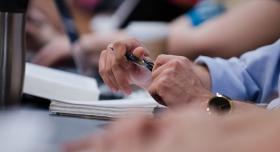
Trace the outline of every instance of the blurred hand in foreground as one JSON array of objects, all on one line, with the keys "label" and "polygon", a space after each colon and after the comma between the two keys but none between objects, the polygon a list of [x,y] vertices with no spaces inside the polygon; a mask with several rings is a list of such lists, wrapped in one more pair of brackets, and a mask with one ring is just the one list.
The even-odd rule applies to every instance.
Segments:
[{"label": "blurred hand in foreground", "polygon": [[185,110],[174,112],[172,112],[162,115],[162,117],[154,119],[142,118],[119,121],[116,122],[106,130],[98,135],[89,137],[78,141],[67,144],[65,147],[65,152],[79,152],[84,151],[107,152],[111,151],[118,152],[171,152],[181,152],[185,151],[190,152],[222,152],[226,151],[233,152],[249,152],[247,151],[261,152],[265,151],[276,152],[280,150],[278,142],[280,137],[279,134],[279,130],[280,124],[278,120],[280,112],[269,112],[260,110],[243,112],[231,114],[226,117],[221,116],[217,117],[198,110]]}]

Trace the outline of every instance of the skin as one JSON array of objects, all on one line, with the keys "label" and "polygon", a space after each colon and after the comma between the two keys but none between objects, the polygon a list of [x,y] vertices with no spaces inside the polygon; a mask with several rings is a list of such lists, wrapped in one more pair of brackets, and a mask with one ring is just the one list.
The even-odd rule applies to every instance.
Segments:
[{"label": "skin", "polygon": [[[56,9],[52,2],[50,1],[43,1],[33,0],[31,1],[30,2],[30,6],[27,13],[26,24],[26,30],[28,41],[27,39],[29,49],[37,50],[48,43],[49,42],[55,37],[57,37],[62,34],[63,29],[61,28],[60,24],[57,24],[59,20],[59,17],[54,13],[56,13]],[[46,8],[50,9],[48,10],[44,9]]]},{"label": "skin", "polygon": [[[105,83],[114,91],[122,91],[127,94],[131,93],[130,85],[134,84],[147,90],[154,98],[158,103],[174,108],[195,104],[199,105],[202,109],[206,109],[208,101],[214,96],[210,91],[211,83],[210,75],[206,66],[197,64],[192,62],[185,57],[169,55],[160,55],[154,62],[154,66],[152,72],[151,72],[144,67],[135,64],[127,60],[125,56],[126,53],[130,53],[141,59],[144,57],[149,60],[149,51],[140,43],[134,39],[124,39],[126,40],[117,41],[109,45],[106,50],[102,51],[99,62],[99,72]],[[236,102],[235,106],[243,109],[256,108],[256,107],[250,104],[246,104],[241,102]]]},{"label": "skin", "polygon": [[[210,20],[197,27],[193,27],[190,22],[189,19],[184,16],[180,17],[169,24],[169,34],[167,38],[166,53],[176,55],[185,56],[192,60],[200,55],[211,56],[217,56],[227,58],[234,56],[238,56],[246,52],[265,45],[270,44],[277,40],[280,34],[279,28],[280,22],[278,15],[280,12],[280,3],[275,0],[249,0],[251,1],[245,2],[220,16]],[[80,50],[78,51],[85,53],[87,62],[91,64],[90,66],[98,66],[98,60],[101,50],[105,48],[109,43],[120,39],[129,38],[128,34],[123,31],[118,31],[118,32],[105,35],[90,34],[82,37],[78,43]],[[39,64],[48,66],[57,63],[60,59],[69,58],[71,55],[71,51],[66,43],[57,43],[57,47],[69,51],[63,57],[59,51],[54,52],[50,51],[55,54],[49,56],[54,56],[57,54],[56,60],[49,60],[52,61],[47,63],[41,62],[36,62]],[[40,57],[40,53],[37,58],[49,58],[47,55]],[[54,42],[46,45],[53,45]]]},{"label": "skin", "polygon": [[199,26],[194,28],[190,28],[191,26],[190,22],[186,21],[185,17],[182,17],[173,22],[170,26],[167,49],[170,54],[186,56],[192,59],[196,58],[198,55],[217,56],[227,58],[234,56],[238,56],[250,50],[253,50],[261,46],[273,43],[275,41],[279,38],[280,33],[279,29],[280,21],[277,17],[280,12],[280,5],[279,1],[273,0],[251,0],[244,3],[218,17],[206,22]]},{"label": "skin", "polygon": [[138,152],[142,151],[149,152],[168,152],[172,151],[177,152],[181,152],[185,151],[192,152],[222,152],[226,151],[231,152],[246,152],[250,151],[261,152],[265,151],[276,152],[280,150],[280,147],[278,143],[280,137],[279,132],[280,124],[278,120],[280,113],[279,111],[269,112],[260,109],[256,110],[233,113],[226,116],[213,116],[201,111],[198,109],[193,110],[187,109],[181,109],[176,111],[171,111],[162,115],[161,117],[152,119],[141,117],[128,120],[123,120],[115,122],[103,132],[74,142],[69,143],[64,146],[64,151],[69,152],[91,151],[106,152],[112,151],[117,152]]},{"label": "skin", "polygon": [[70,50],[70,47],[65,48],[63,45],[67,46],[71,46],[69,44],[69,40],[67,39],[63,36],[59,36],[47,43],[49,44],[42,48],[40,50],[33,59],[32,62],[36,64],[47,66],[52,66],[55,61],[61,61],[67,57],[68,57],[69,52],[67,51]]},{"label": "skin", "polygon": [[[206,77],[206,83],[203,84],[202,77],[200,79],[197,75],[203,75],[202,72],[206,72],[206,68],[198,65],[196,65],[186,58],[181,56],[165,55],[161,55],[156,59],[154,68],[152,72],[152,82],[148,89],[152,96],[156,95],[160,96],[164,103],[170,106],[174,106],[178,104],[178,102],[182,103],[187,104],[192,100],[193,101],[200,100],[200,102],[207,102],[212,96],[212,95],[207,88],[210,88],[210,81],[209,74],[204,74]],[[200,67],[202,71],[195,70],[193,69]]]},{"label": "skin", "polygon": [[[134,84],[148,90],[153,95],[159,95],[163,99],[165,104],[171,105],[173,104],[171,101],[175,96],[180,99],[183,101],[190,99],[186,96],[193,97],[194,91],[198,91],[207,96],[211,96],[211,93],[206,89],[210,87],[210,77],[206,69],[201,67],[200,70],[194,70],[197,65],[195,65],[185,57],[172,56],[164,55],[160,55],[157,59],[154,64],[155,64],[152,73],[145,68],[128,61],[125,57],[125,53],[131,53],[139,58],[149,58],[149,53],[147,49],[135,39],[128,39],[121,41],[117,41],[111,44],[106,50],[102,51],[99,62],[99,71],[101,76],[106,84],[114,91],[122,91],[127,94],[131,93],[130,85]],[[165,96],[167,91],[169,91],[171,88],[173,93],[169,93],[168,96]],[[200,78],[197,76],[207,76],[202,78]],[[186,89],[188,88],[195,88],[193,89]],[[199,72],[201,73],[194,73]]]}]

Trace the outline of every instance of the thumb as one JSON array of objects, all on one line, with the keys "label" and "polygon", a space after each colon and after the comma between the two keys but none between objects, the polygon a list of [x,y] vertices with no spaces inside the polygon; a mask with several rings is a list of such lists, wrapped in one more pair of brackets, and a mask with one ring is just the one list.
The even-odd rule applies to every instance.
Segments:
[{"label": "thumb", "polygon": [[142,47],[138,47],[134,49],[133,54],[134,56],[140,59],[144,59],[142,58],[146,57],[144,58],[149,57],[148,50],[146,48]]}]

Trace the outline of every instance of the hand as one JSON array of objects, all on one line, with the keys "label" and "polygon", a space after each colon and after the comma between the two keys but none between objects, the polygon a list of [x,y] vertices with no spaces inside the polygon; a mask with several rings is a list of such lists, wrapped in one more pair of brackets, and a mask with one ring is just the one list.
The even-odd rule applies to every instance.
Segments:
[{"label": "hand", "polygon": [[107,44],[114,41],[117,39],[123,39],[125,36],[126,35],[122,32],[115,32],[117,33],[103,34],[91,34],[83,35],[79,40],[77,44],[79,48],[80,49],[74,51],[78,51],[79,54],[83,54],[85,62],[89,64],[89,66],[98,66],[100,56],[102,49],[106,48]]},{"label": "hand", "polygon": [[[156,59],[154,68],[152,74],[152,82],[149,88],[150,94],[159,102],[166,105],[171,106],[185,104],[192,102],[205,103],[213,96],[209,90],[208,91],[209,86],[205,86],[202,81],[198,75],[202,75],[202,71],[198,73],[198,68],[202,68],[194,64],[185,57],[168,55],[161,55]],[[204,68],[204,74],[209,72]]]},{"label": "hand", "polygon": [[139,42],[133,39],[127,39],[122,41],[117,41],[109,45],[106,50],[102,51],[99,62],[99,71],[101,76],[106,84],[114,91],[122,91],[127,94],[130,94],[131,92],[130,84],[135,84],[141,87],[146,88],[149,86],[151,78],[151,72],[145,68],[137,65],[127,60],[125,56],[126,53],[131,53],[139,58],[144,58],[142,57],[149,58],[148,50],[143,47]]},{"label": "hand", "polygon": [[26,31],[27,35],[31,42],[27,43],[31,46],[30,47],[36,50],[47,44],[49,42],[55,37],[59,35],[61,32],[51,21],[46,13],[42,10],[36,6],[32,5],[31,6],[28,12],[27,11],[26,27]]},{"label": "hand", "polygon": [[34,63],[45,66],[51,66],[63,59],[70,58],[72,54],[71,53],[69,41],[67,38],[67,37],[62,36],[58,36],[52,40],[38,52],[36,56],[34,57],[33,62]]},{"label": "hand", "polygon": [[278,142],[280,137],[278,133],[280,124],[278,120],[280,112],[252,111],[245,111],[224,117],[215,117],[208,115],[204,112],[189,110],[185,110],[174,112],[166,114],[159,118],[153,119],[140,118],[132,120],[128,120],[114,123],[110,128],[99,135],[90,137],[79,141],[67,144],[65,147],[65,152],[97,151],[107,152],[111,151],[118,152],[171,152],[169,151],[178,152],[186,151],[189,152],[200,152],[204,151],[211,152],[222,152],[226,151],[233,152],[249,152],[247,151],[261,152],[265,151],[276,152],[280,150]]}]

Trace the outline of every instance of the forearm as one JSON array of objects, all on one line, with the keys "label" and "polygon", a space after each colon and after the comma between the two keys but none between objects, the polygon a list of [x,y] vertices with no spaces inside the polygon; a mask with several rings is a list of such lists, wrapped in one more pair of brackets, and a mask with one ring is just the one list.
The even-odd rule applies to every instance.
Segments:
[{"label": "forearm", "polygon": [[198,53],[194,52],[195,46],[193,40],[194,42],[194,37],[193,37],[195,32],[194,29],[191,24],[190,20],[184,15],[183,15],[172,22],[169,26],[168,32],[169,34],[167,38],[167,46],[166,50],[168,54],[185,56],[189,58],[189,59],[193,59],[198,55],[196,54]]},{"label": "forearm", "polygon": [[169,51],[174,54],[188,56],[186,57],[194,58],[199,55],[216,56],[226,57],[237,56],[247,51],[249,51],[263,45],[272,43],[279,38],[280,32],[278,27],[280,26],[280,19],[278,19],[278,15],[280,12],[280,2],[271,0],[263,1],[265,0],[256,0],[245,3],[223,15],[204,24],[197,28],[191,28],[187,26],[176,33],[173,32],[172,36],[174,37],[172,42],[172,38],[170,38],[169,43]]},{"label": "forearm", "polygon": [[205,24],[196,30],[194,38],[195,47],[198,53],[203,55],[212,56],[218,56],[225,57],[238,56],[247,51],[253,50],[258,47],[272,43],[279,38],[280,33],[279,29],[280,23],[280,19],[278,19],[278,15],[280,12],[280,3],[276,1],[269,0],[265,1],[256,0],[254,1],[248,2],[231,11],[224,15]]}]

